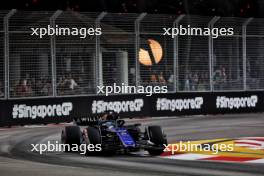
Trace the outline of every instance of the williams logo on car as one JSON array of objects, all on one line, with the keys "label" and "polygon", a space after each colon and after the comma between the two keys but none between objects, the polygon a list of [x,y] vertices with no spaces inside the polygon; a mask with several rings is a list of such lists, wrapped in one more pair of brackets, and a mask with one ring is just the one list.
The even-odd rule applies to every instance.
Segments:
[{"label": "williams logo on car", "polygon": [[13,107],[13,111],[12,113],[13,119],[22,118],[28,118],[32,119],[50,117],[54,117],[69,116],[71,111],[73,110],[73,104],[70,102],[65,102],[61,104],[45,105],[35,105],[31,106],[24,104],[15,104]]}]

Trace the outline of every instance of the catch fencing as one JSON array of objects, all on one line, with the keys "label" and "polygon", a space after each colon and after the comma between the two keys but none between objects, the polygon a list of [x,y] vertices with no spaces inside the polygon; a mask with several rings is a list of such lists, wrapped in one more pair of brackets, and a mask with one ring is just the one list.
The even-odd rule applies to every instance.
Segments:
[{"label": "catch fencing", "polygon": [[[97,85],[104,85],[123,84],[141,86],[154,85],[160,86],[167,85],[169,93],[182,92],[211,92],[264,90],[264,19],[225,17],[212,17],[181,15],[177,16],[172,15],[150,14],[96,13],[91,13],[68,11],[38,12],[11,11],[0,11],[0,99],[16,99],[46,97],[92,96],[97,95]],[[174,36],[164,35],[164,29],[186,26],[203,28],[233,28],[235,35],[227,36],[219,36],[215,38],[211,36]],[[32,34],[32,28],[47,28],[48,26],[56,28],[72,28],[101,29],[101,35],[78,36],[74,35],[46,35],[41,38]]]}]

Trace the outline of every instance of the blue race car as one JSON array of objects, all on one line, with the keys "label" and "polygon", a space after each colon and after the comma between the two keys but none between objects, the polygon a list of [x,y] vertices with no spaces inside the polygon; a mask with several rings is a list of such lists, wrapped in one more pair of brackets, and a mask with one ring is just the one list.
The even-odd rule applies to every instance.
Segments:
[{"label": "blue race car", "polygon": [[[101,117],[91,123],[85,128],[81,131],[81,129],[78,125],[70,126],[66,126],[61,135],[61,139],[62,143],[72,145],[80,145],[84,144],[88,146],[89,145],[100,146],[102,152],[109,153],[113,153],[122,152],[124,153],[135,152],[143,149],[144,150],[148,151],[150,155],[159,155],[163,152],[164,148],[164,144],[167,144],[166,136],[163,132],[160,126],[149,126],[145,127],[145,131],[140,129],[141,124],[125,125],[125,121],[119,118],[117,114],[113,112],[107,112]],[[91,153],[89,150],[87,153]]]}]

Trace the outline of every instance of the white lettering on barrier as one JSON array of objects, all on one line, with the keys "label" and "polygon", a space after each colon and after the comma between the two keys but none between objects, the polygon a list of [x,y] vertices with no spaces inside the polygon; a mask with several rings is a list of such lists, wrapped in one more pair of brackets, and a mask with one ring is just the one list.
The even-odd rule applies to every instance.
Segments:
[{"label": "white lettering on barrier", "polygon": [[35,119],[38,117],[44,118],[47,117],[66,116],[70,115],[70,111],[71,112],[73,108],[73,104],[70,102],[66,102],[61,104],[47,105],[40,105],[28,106],[25,104],[15,104],[13,107],[13,111],[12,116],[13,114],[13,119],[22,118],[28,118]]},{"label": "white lettering on barrier", "polygon": [[103,112],[111,110],[117,112],[115,113],[126,112],[137,112],[141,111],[142,107],[144,106],[144,102],[143,99],[136,99],[132,101],[120,101],[106,102],[102,100],[94,101],[93,100],[92,107],[92,113],[94,114],[99,113],[103,113]]},{"label": "white lettering on barrier", "polygon": [[231,97],[231,98],[224,96],[217,96],[216,103],[216,108],[219,109],[234,109],[234,108],[238,109],[243,108],[247,108],[256,107],[256,105],[258,102],[258,97],[257,95],[253,95],[249,97]]},{"label": "white lettering on barrier", "polygon": [[162,98],[158,98],[156,102],[156,107],[157,111],[162,111],[169,110],[173,112],[177,110],[179,111],[193,109],[201,109],[201,107],[203,104],[203,97],[194,97],[196,98],[182,99],[172,99]]}]

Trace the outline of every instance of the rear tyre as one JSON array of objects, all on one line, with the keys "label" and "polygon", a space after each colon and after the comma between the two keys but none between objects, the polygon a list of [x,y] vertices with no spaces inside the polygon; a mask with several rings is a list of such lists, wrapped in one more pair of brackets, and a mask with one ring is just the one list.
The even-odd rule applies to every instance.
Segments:
[{"label": "rear tyre", "polygon": [[160,126],[149,126],[148,129],[148,135],[149,139],[153,144],[154,142],[154,147],[158,147],[154,149],[148,149],[148,151],[150,155],[154,155],[154,156],[162,154],[164,149],[164,144],[167,144],[167,139],[166,139]]},{"label": "rear tyre", "polygon": [[[68,144],[72,147],[74,145],[78,145],[78,146],[80,145],[81,135],[80,127],[78,126],[66,126],[64,130],[62,130],[61,138],[61,142],[64,144]],[[64,152],[70,152],[69,150],[67,151],[67,150]]]}]

